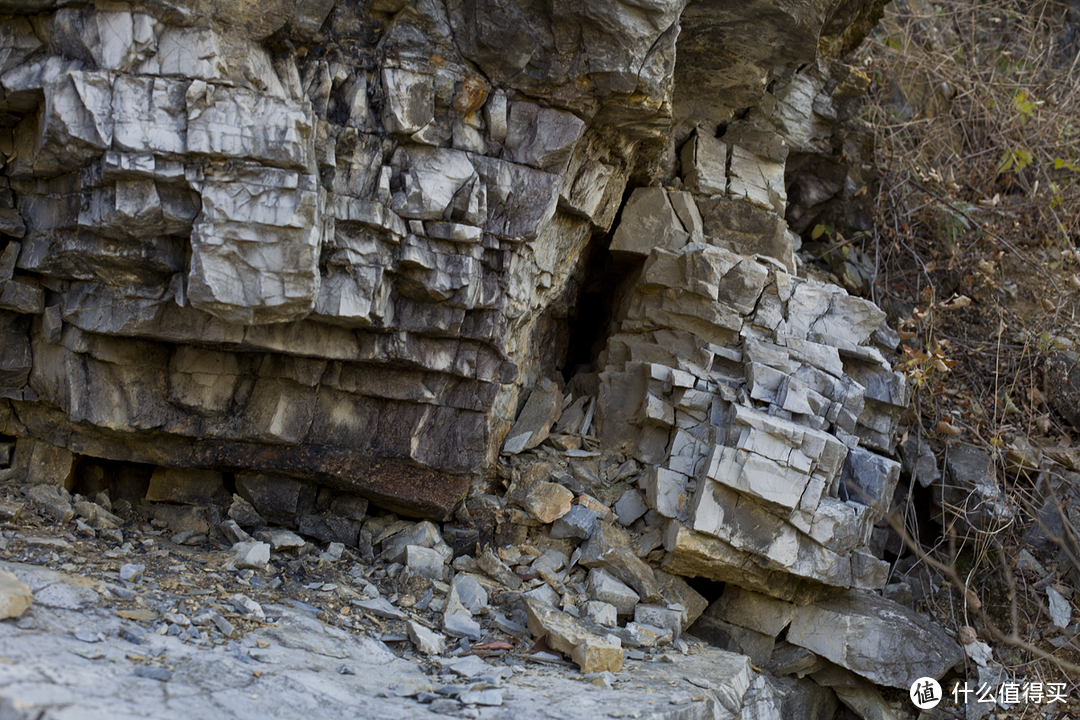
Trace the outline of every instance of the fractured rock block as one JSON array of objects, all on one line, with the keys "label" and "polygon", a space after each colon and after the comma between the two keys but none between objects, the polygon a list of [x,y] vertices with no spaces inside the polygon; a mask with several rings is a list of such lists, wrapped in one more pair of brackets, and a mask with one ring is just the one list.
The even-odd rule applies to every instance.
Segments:
[{"label": "fractured rock block", "polygon": [[533,517],[543,524],[548,524],[568,514],[571,510],[573,494],[570,490],[556,483],[539,482],[533,485],[529,490],[524,501],[524,507]]},{"label": "fractured rock block", "polygon": [[252,505],[266,520],[287,527],[296,527],[298,515],[305,515],[314,507],[315,491],[313,487],[289,478],[261,475],[251,475],[237,474],[236,479],[237,493]]},{"label": "fractured rock block", "polygon": [[188,278],[188,299],[193,306],[231,323],[249,325],[299,319],[313,311],[319,287],[318,253],[322,234],[321,210],[318,187],[314,177],[289,171],[267,168],[232,171],[224,167],[209,168],[198,188],[202,198],[202,212],[192,228],[192,256]]},{"label": "fractured rock block", "polygon": [[653,602],[660,599],[659,587],[655,576],[650,566],[634,554],[629,536],[626,531],[605,520],[596,530],[590,538],[581,548],[582,554],[579,560],[580,564],[589,568],[601,568],[632,588],[645,602]]},{"label": "fractured rock block", "polygon": [[854,448],[848,452],[841,478],[847,497],[852,501],[871,507],[878,516],[884,515],[889,509],[895,487],[899,477],[900,464],[861,448]]},{"label": "fractured rock block", "polygon": [[688,633],[719,648],[748,656],[751,662],[758,666],[764,665],[769,659],[775,643],[773,636],[755,631],[720,619],[711,615],[707,612],[688,628]]},{"label": "fractured rock block", "polygon": [[927,619],[900,605],[875,594],[861,590],[853,590],[797,609],[788,631],[787,642],[804,647],[858,674],[876,684],[907,689],[917,679],[924,676],[938,678],[965,657],[955,641]]},{"label": "fractured rock block", "polygon": [[16,443],[13,467],[21,469],[25,474],[26,482],[31,485],[44,484],[70,489],[74,487],[74,472],[76,460],[75,456],[69,449],[52,445],[46,442],[29,438],[19,438]]},{"label": "fractured rock block", "polygon": [[689,235],[669,201],[665,189],[656,187],[636,188],[623,208],[620,223],[614,234],[610,248],[611,253],[646,256],[656,247],[671,250],[676,250],[686,245]]},{"label": "fractured rock block", "polygon": [[706,195],[724,195],[727,191],[727,169],[728,147],[724,142],[707,133],[703,132],[698,128],[682,148],[680,155],[683,179],[687,187],[694,192]]},{"label": "fractured rock block", "polygon": [[383,113],[383,124],[388,132],[402,134],[410,136],[420,131],[434,121],[434,78],[430,75],[397,68],[384,68],[381,73],[387,100]]},{"label": "fractured rock block", "polygon": [[15,575],[5,570],[0,570],[0,620],[5,620],[11,618],[18,618],[33,604],[33,594],[28,585],[19,581]]},{"label": "fractured rock block", "polygon": [[532,166],[544,171],[558,173],[564,170],[576,144],[584,131],[584,122],[571,113],[553,108],[545,108],[530,102],[517,101],[512,103],[508,117],[503,158],[514,162]]},{"label": "fractured rock block", "polygon": [[734,586],[725,587],[723,594],[706,610],[706,615],[773,637],[778,636],[790,623],[794,617],[797,608],[794,604]]},{"label": "fractured rock block", "polygon": [[640,599],[639,595],[626,585],[601,568],[593,568],[589,573],[587,581],[587,592],[590,599],[612,605],[618,614],[625,616],[631,616]]},{"label": "fractured rock block", "polygon": [[602,637],[589,631],[570,615],[553,609],[533,599],[525,599],[525,604],[530,632],[537,638],[544,637],[549,647],[569,655],[583,673],[604,672],[618,672],[622,669],[623,661],[622,644],[618,638],[613,636]]}]

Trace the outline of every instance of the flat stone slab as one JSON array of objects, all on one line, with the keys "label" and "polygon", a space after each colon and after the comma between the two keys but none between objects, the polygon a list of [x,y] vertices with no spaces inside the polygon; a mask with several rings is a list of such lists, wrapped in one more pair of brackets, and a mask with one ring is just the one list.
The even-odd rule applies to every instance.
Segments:
[{"label": "flat stone slab", "polygon": [[964,659],[964,654],[954,640],[941,629],[922,616],[890,600],[866,591],[854,590],[844,594],[826,598],[816,603],[798,608],[788,630],[787,641],[807,649],[852,671],[876,684],[899,688],[909,688],[914,681],[924,676],[939,678],[949,669]]},{"label": "flat stone slab", "polygon": [[[266,605],[267,624],[232,642],[214,648],[191,645],[174,636],[142,631],[132,634],[132,625],[117,616],[107,597],[99,606],[74,610],[34,605],[18,620],[0,624],[0,713],[14,719],[39,717],[125,720],[148,717],[166,720],[211,717],[221,720],[258,720],[269,717],[306,717],[317,707],[319,717],[331,720],[379,717],[394,720],[443,717],[434,703],[424,704],[442,683],[426,673],[420,663],[397,657],[382,641],[325,624],[305,612],[278,605]],[[693,644],[689,653],[627,660],[623,673],[613,676],[614,691],[588,682],[574,669],[525,662],[520,658],[473,660],[504,678],[475,702],[479,718],[511,717],[532,720],[641,716],[665,720],[735,720],[753,674],[747,657]],[[37,587],[67,587],[73,595],[86,592],[90,580],[16,562],[2,564]],[[72,632],[101,637],[91,647]],[[464,694],[472,683],[464,679],[459,686]]]}]

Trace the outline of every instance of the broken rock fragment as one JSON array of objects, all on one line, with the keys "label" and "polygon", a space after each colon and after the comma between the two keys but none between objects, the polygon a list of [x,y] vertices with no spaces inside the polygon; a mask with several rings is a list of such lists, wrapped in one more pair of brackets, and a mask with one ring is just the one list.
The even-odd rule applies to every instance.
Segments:
[{"label": "broken rock fragment", "polygon": [[590,673],[608,671],[616,673],[622,669],[623,661],[622,642],[615,636],[602,637],[589,631],[570,615],[531,599],[525,599],[529,630],[537,637],[544,637],[549,647],[567,654],[579,667],[583,673]]},{"label": "broken rock fragment", "polygon": [[552,427],[558,419],[561,409],[562,395],[555,383],[545,378],[534,388],[511,430],[504,441],[503,452],[509,454],[515,454],[534,448],[547,438]]}]

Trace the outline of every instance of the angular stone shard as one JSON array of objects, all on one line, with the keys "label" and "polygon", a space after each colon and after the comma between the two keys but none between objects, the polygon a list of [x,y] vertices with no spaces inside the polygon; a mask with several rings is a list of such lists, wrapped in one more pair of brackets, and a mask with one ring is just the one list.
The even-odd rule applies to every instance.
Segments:
[{"label": "angular stone shard", "polygon": [[698,128],[682,148],[680,155],[684,183],[694,192],[706,195],[725,195],[727,191],[727,166],[728,148],[727,144]]},{"label": "angular stone shard", "polygon": [[570,113],[550,108],[544,108],[532,103],[519,101],[511,104],[507,122],[507,131],[503,156],[506,160],[531,166],[547,172],[559,173],[564,170],[572,152],[584,129],[584,122]]},{"label": "angular stone shard", "polygon": [[640,599],[639,595],[628,586],[601,568],[593,568],[589,573],[587,581],[587,592],[590,599],[608,604],[614,607],[617,613],[624,616],[631,616]]},{"label": "angular stone shard", "polygon": [[556,483],[541,482],[533,485],[529,490],[524,502],[525,509],[542,524],[549,524],[568,514],[571,510],[573,494],[570,490]]},{"label": "angular stone shard", "polygon": [[629,536],[626,531],[609,522],[603,522],[583,546],[580,564],[590,568],[601,568],[632,588],[645,602],[654,602],[661,599],[658,583],[651,567],[634,554]]},{"label": "angular stone shard", "polygon": [[562,395],[555,383],[545,378],[535,387],[504,442],[503,453],[515,454],[535,447],[547,438],[551,428],[558,419],[562,403]]},{"label": "angular stone shard", "polygon": [[803,647],[852,671],[876,684],[907,689],[918,678],[926,676],[938,678],[964,658],[963,652],[953,639],[924,617],[900,605],[875,594],[861,590],[853,590],[845,594],[829,597],[797,609],[788,631],[787,642]]}]

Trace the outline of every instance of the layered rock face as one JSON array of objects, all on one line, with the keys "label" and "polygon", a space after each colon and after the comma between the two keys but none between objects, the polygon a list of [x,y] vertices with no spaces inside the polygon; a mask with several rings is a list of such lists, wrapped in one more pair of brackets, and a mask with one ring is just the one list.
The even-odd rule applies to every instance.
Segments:
[{"label": "layered rock face", "polygon": [[[611,231],[628,185],[679,183],[678,166],[692,195],[654,188],[631,195],[611,250],[645,257],[654,245],[669,252],[650,263],[729,256],[684,248],[686,241],[772,257],[792,271],[791,238],[785,231],[784,163],[789,151],[830,156],[840,148],[831,123],[852,82],[817,50],[845,47],[880,10],[876,2],[731,3],[713,2],[596,3],[567,7],[528,2],[420,2],[120,3],[77,5],[46,1],[3,3],[0,64],[2,195],[0,433],[38,439],[93,457],[170,466],[278,474],[359,492],[390,507],[442,518],[490,471],[519,405],[519,394],[562,363],[564,319],[573,309],[590,239]],[[720,333],[702,332],[700,342],[731,344],[750,308],[739,306]],[[751,285],[765,283],[766,263],[736,267]],[[835,183],[803,203],[820,206],[839,192]],[[629,224],[635,213],[667,234]],[[675,287],[668,306],[693,295]]]},{"label": "layered rock face", "polygon": [[[184,541],[218,533],[251,552],[243,527],[274,537],[273,524],[383,557],[436,578],[449,558],[433,523],[410,524],[368,514],[368,502],[403,514],[473,525],[443,528],[448,537],[468,537],[479,569],[516,593],[534,569],[543,581],[526,592],[529,627],[552,638],[584,668],[623,661],[619,642],[580,627],[553,606],[578,607],[564,581],[577,563],[590,569],[588,614],[606,628],[635,614],[630,640],[684,630],[709,604],[678,575],[729,584],[698,630],[726,646],[805,673],[833,662],[875,683],[903,687],[928,672],[940,677],[959,657],[947,637],[873,592],[886,584],[888,566],[870,550],[872,531],[889,507],[900,470],[892,458],[908,388],[888,360],[898,341],[876,306],[843,290],[797,277],[796,234],[837,215],[857,223],[866,170],[856,164],[862,140],[840,123],[868,79],[837,60],[881,14],[879,0],[544,2],[525,0],[96,3],[0,2],[0,269],[0,482],[24,473],[32,500],[62,524],[77,514],[98,530],[120,534],[84,497],[71,508],[59,484],[94,497],[105,488]],[[559,567],[527,568],[514,540],[551,544]],[[948,645],[929,666],[897,648]]]}]

